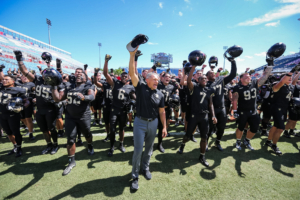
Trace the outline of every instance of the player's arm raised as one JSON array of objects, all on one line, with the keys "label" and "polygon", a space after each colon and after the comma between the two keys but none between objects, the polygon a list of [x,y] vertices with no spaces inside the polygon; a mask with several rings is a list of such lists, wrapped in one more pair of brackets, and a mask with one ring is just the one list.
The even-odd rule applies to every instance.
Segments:
[{"label": "player's arm raised", "polygon": [[[105,62],[103,70],[103,73],[106,79],[107,83],[113,87],[114,87],[114,83],[112,78],[108,73],[108,62],[111,58],[111,56],[107,54],[105,56]],[[95,80],[95,77],[94,78]]]},{"label": "player's arm raised", "polygon": [[17,62],[18,60],[18,65],[20,70],[25,77],[26,77],[31,81],[32,81],[36,78],[35,77],[31,72],[30,73],[24,64],[23,61],[24,59],[21,51],[17,50],[14,51],[14,52]]},{"label": "player's arm raised", "polygon": [[129,69],[129,74],[131,78],[132,84],[135,88],[136,87],[139,81],[139,79],[136,73],[135,72],[135,55],[138,50],[138,46],[135,51],[131,52],[129,52],[130,54]]}]

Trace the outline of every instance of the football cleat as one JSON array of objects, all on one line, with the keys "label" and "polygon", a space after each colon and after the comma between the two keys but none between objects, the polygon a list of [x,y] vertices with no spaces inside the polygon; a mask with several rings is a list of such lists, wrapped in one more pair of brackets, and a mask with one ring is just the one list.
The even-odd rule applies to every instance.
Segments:
[{"label": "football cleat", "polygon": [[113,156],[114,148],[115,147],[113,147],[109,149],[108,154],[109,157]]},{"label": "football cleat", "polygon": [[35,136],[34,138],[33,133],[29,133],[29,139],[31,140],[35,140]]},{"label": "football cleat", "polygon": [[272,141],[267,140],[265,143],[265,146],[273,147],[271,146],[273,145]]},{"label": "football cleat", "polygon": [[182,154],[184,150],[185,144],[181,144],[181,145],[178,151],[179,154]]},{"label": "football cleat", "polygon": [[19,157],[22,156],[22,151],[21,147],[17,147],[17,149],[15,157]]},{"label": "football cleat", "polygon": [[249,140],[248,142],[245,138],[243,142],[243,143],[248,149],[253,150],[255,149],[251,146],[251,144]]},{"label": "football cleat", "polygon": [[220,142],[215,142],[215,144],[216,148],[220,151],[223,151],[223,149],[220,144]]},{"label": "football cleat", "polygon": [[50,155],[51,154],[52,155],[56,153],[57,153],[57,152],[59,148],[59,146],[58,145],[54,145],[52,148]]},{"label": "football cleat", "polygon": [[271,148],[272,148],[272,149],[276,154],[277,155],[282,155],[282,153],[277,146],[278,145],[274,145],[274,143]]},{"label": "football cleat", "polygon": [[42,153],[43,155],[51,152],[52,148],[52,146],[47,146],[47,148],[42,151]]},{"label": "football cleat", "polygon": [[119,149],[123,154],[126,150],[124,146],[123,143],[120,143],[119,148]]},{"label": "football cleat", "polygon": [[139,189],[138,182],[138,178],[134,178],[136,179],[133,179],[131,186],[131,189],[134,190],[138,190]]},{"label": "football cleat", "polygon": [[196,144],[197,141],[194,136],[194,134],[191,139],[191,141],[195,142]]},{"label": "football cleat", "polygon": [[291,138],[291,137],[286,129],[283,134],[286,138]]},{"label": "football cleat", "polygon": [[236,147],[238,150],[242,150],[241,146],[241,142],[242,141],[238,140],[236,142]]},{"label": "football cleat", "polygon": [[106,142],[110,140],[111,139],[107,136],[103,141],[104,142]]},{"label": "football cleat", "polygon": [[267,131],[267,130],[262,130],[261,135],[262,136],[267,136],[268,138],[269,134]]},{"label": "football cleat", "polygon": [[204,165],[205,167],[209,167],[209,163],[206,161],[205,156],[206,155],[200,155],[199,159],[200,163]]},{"label": "football cleat", "polygon": [[71,172],[72,168],[74,168],[76,166],[76,162],[75,161],[71,161],[73,162],[70,162],[63,172],[62,174],[63,176],[67,175]]},{"label": "football cleat", "polygon": [[17,152],[17,147],[16,146],[6,155],[11,155]]},{"label": "football cleat", "polygon": [[88,148],[88,155],[94,155],[94,148],[90,148],[92,149]]}]

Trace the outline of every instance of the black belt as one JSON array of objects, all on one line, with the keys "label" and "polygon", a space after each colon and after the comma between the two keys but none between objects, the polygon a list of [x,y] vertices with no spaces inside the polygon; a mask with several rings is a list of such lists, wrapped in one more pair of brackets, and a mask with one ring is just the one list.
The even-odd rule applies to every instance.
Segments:
[{"label": "black belt", "polygon": [[150,119],[152,118],[145,118],[140,116],[136,116],[139,118],[145,121],[146,121],[150,122],[155,120],[157,118]]}]

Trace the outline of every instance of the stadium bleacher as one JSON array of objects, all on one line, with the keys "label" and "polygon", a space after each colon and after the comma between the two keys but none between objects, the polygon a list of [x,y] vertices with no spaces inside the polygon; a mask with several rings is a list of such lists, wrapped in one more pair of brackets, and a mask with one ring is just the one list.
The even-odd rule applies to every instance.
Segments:
[{"label": "stadium bleacher", "polygon": [[[295,53],[290,55],[279,57],[279,58],[274,60],[274,64],[273,73],[280,72],[287,72],[291,70],[296,64],[300,62],[300,53]],[[258,74],[262,74],[264,67],[268,65],[267,64],[265,65],[264,65],[255,69],[255,72]]]},{"label": "stadium bleacher", "polygon": [[[45,62],[41,58],[42,52],[47,52],[51,53],[53,60],[52,58],[51,66],[56,68],[56,58],[62,59],[62,68],[63,72],[68,74],[73,73],[75,68],[79,67],[83,67],[83,63],[80,62],[72,58],[71,53],[45,43],[30,37],[7,28],[0,25],[0,63],[5,65],[4,73],[6,73],[9,69],[13,70],[14,68],[18,68],[17,62],[14,55],[13,50],[17,50],[17,49],[22,51],[25,58],[24,63],[29,70],[34,70],[39,73],[37,66],[40,65],[43,69],[47,67]],[[91,75],[93,74],[93,69],[88,69],[88,74]]]}]

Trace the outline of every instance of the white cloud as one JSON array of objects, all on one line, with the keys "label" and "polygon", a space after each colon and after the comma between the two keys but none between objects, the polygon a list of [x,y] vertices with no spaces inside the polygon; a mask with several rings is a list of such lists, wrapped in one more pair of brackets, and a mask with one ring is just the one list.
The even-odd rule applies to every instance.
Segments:
[{"label": "white cloud", "polygon": [[189,27],[193,26],[195,25],[190,24]]},{"label": "white cloud", "polygon": [[188,0],[183,0],[187,3],[190,3],[190,1]]},{"label": "white cloud", "polygon": [[179,16],[182,16],[184,14],[181,12],[179,12]]},{"label": "white cloud", "polygon": [[164,23],[161,22],[157,23],[153,23],[157,28],[161,27],[163,24]]},{"label": "white cloud", "polygon": [[149,43],[146,44],[153,45],[158,45],[158,43],[147,42]]},{"label": "white cloud", "polygon": [[250,59],[254,57],[250,56],[245,56],[246,58],[250,58]]},{"label": "white cloud", "polygon": [[212,36],[207,36],[210,38],[212,38]]},{"label": "white cloud", "polygon": [[288,3],[290,4],[281,7],[281,8],[273,10],[267,13],[262,16],[243,22],[236,24],[239,26],[252,26],[257,25],[275,20],[287,17],[300,13],[300,1],[298,0],[276,0],[277,2],[282,3]]},{"label": "white cloud", "polygon": [[257,53],[254,55],[259,56],[266,56],[266,52],[261,52],[263,53]]},{"label": "white cloud", "polygon": [[236,61],[242,62],[246,59],[238,58],[240,57],[236,58]]},{"label": "white cloud", "polygon": [[292,52],[291,50],[290,54],[295,54],[297,52]]},{"label": "white cloud", "polygon": [[274,22],[265,24],[265,26],[271,27],[270,26],[276,27],[280,24],[280,20],[276,21],[278,22]]},{"label": "white cloud", "polygon": [[162,10],[163,6],[163,3],[161,2],[159,2],[159,6]]}]

